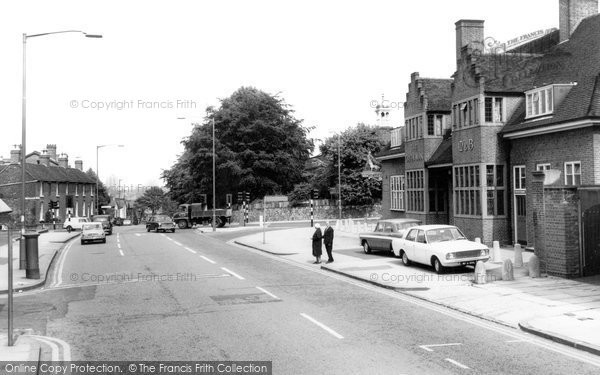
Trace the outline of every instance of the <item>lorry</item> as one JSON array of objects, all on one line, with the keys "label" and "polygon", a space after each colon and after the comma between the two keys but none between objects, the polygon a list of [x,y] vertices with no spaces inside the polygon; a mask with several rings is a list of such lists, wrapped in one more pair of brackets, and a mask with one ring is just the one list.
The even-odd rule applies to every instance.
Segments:
[{"label": "lorry", "polygon": [[[178,228],[183,229],[189,228],[196,224],[203,225],[212,223],[213,213],[213,209],[207,209],[207,205],[200,203],[194,203],[190,204],[183,204],[179,205],[179,210],[173,217],[173,221],[177,224]],[[228,223],[230,223],[232,214],[232,209],[228,208],[229,209],[215,209],[216,223],[216,227],[222,228]]]}]

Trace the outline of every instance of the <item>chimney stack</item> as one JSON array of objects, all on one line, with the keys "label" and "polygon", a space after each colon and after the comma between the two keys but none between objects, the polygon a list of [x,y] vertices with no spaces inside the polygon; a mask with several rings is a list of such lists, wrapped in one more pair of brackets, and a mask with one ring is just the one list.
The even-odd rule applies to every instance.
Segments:
[{"label": "chimney stack", "polygon": [[63,153],[58,157],[58,161],[59,167],[64,168],[68,168],[68,155],[64,153]]},{"label": "chimney stack", "polygon": [[48,167],[49,165],[49,161],[50,157],[47,152],[47,150],[43,150],[39,160],[40,160],[40,164],[45,166]]},{"label": "chimney stack", "polygon": [[46,150],[47,150],[49,157],[55,161],[57,161],[57,148],[56,144],[47,144]]},{"label": "chimney stack", "polygon": [[568,40],[583,19],[598,13],[598,0],[559,0],[559,24],[560,42]]},{"label": "chimney stack", "polygon": [[484,20],[463,20],[456,21],[456,56],[457,62],[461,57],[461,49],[466,46],[473,45],[478,48],[483,52],[484,42]]},{"label": "chimney stack", "polygon": [[11,158],[11,163],[20,163],[21,161],[21,149],[20,145],[14,145],[15,148],[10,152]]},{"label": "chimney stack", "polygon": [[75,163],[75,168],[81,171],[83,171],[83,167],[82,162],[83,164],[82,160],[76,160]]}]

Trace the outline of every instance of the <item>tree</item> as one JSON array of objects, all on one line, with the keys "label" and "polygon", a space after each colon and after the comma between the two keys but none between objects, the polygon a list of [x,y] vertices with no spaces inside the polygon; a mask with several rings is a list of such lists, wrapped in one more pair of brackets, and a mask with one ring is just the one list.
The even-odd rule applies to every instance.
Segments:
[{"label": "tree", "polygon": [[[365,205],[372,204],[381,198],[381,181],[374,178],[366,178],[361,175],[367,161],[367,156],[370,152],[374,154],[383,150],[387,143],[385,133],[389,132],[389,128],[374,127],[359,123],[355,127],[349,128],[340,134],[341,180],[342,202],[347,205]],[[311,180],[314,188],[320,191],[320,195],[329,193],[330,189],[338,186],[338,137],[334,136],[326,139],[320,147],[321,155],[328,161],[316,174]]]},{"label": "tree", "polygon": [[153,216],[158,210],[162,208],[165,203],[169,198],[165,193],[160,187],[152,187],[145,191],[144,194],[135,201],[135,206],[142,209],[143,212],[147,209],[150,209]]},{"label": "tree", "polygon": [[[102,181],[98,180],[98,206],[100,207],[104,205],[110,205],[111,201],[111,197],[108,192],[108,191]],[[93,169],[89,168],[85,173],[91,178],[95,181],[97,180],[97,176]]]},{"label": "tree", "polygon": [[303,126],[302,121],[294,118],[292,108],[280,98],[251,87],[241,87],[228,98],[220,100],[220,108],[209,107],[203,123],[196,125],[190,136],[182,141],[185,150],[173,167],[163,172],[162,176],[173,199],[179,202],[197,202],[200,194],[207,194],[212,203],[212,133],[214,120],[215,140],[217,205],[224,205],[226,192],[234,194],[238,191],[249,191],[252,197],[260,197],[266,194],[291,192],[297,182],[302,181],[302,173],[305,163],[314,148],[313,142],[307,136],[310,129]]}]

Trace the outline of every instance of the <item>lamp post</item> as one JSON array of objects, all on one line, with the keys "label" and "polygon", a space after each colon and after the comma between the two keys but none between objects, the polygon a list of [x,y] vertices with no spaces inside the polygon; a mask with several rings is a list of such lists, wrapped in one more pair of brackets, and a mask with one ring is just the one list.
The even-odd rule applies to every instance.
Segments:
[{"label": "lamp post", "polygon": [[99,205],[99,199],[98,195],[99,189],[99,161],[98,163],[99,152],[98,152],[100,148],[115,146],[116,147],[124,147],[124,145],[107,144],[105,145],[97,145],[96,148],[96,200],[95,198],[96,212],[98,214],[100,214]]},{"label": "lamp post", "polygon": [[342,220],[342,213],[341,194],[341,137],[339,133],[338,134],[338,202],[339,220]]},{"label": "lamp post", "polygon": [[216,201],[216,181],[215,164],[216,164],[215,160],[216,156],[215,151],[215,122],[213,114],[212,123],[212,191],[212,220],[212,231],[215,232],[216,230],[216,213],[215,209]]}]

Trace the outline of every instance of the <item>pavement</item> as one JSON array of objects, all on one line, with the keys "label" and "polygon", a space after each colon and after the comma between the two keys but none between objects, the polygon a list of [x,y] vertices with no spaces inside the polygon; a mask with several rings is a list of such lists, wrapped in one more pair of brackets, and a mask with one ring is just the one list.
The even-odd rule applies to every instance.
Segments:
[{"label": "pavement", "polygon": [[[600,276],[572,280],[553,277],[529,278],[526,264],[533,253],[523,252],[524,267],[515,268],[515,281],[505,281],[501,279],[501,263],[486,262],[487,280],[486,284],[474,284],[472,267],[453,269],[439,276],[429,267],[414,265],[407,267],[393,255],[380,253],[364,254],[358,238],[357,230],[366,229],[366,225],[353,228],[346,226],[336,231],[333,254],[335,261],[326,265],[327,255],[323,251],[322,264],[314,266],[402,293],[477,317],[521,330],[595,354],[600,356]],[[296,228],[269,232],[254,234],[237,238],[235,243],[281,256],[303,264],[312,264],[314,260],[311,251],[312,228]],[[501,248],[501,258],[514,260],[514,249]]]},{"label": "pavement", "polygon": [[[48,231],[40,234],[38,238],[39,265],[40,275],[40,279],[26,279],[26,270],[19,270],[19,259],[20,241],[13,241],[13,289],[15,294],[28,290],[44,286],[46,279],[47,273],[55,256],[65,245],[70,240],[80,234],[80,232],[73,232],[69,233],[62,231]],[[40,343],[26,335],[22,335],[21,332],[15,332],[15,341],[12,347],[8,347],[8,336],[6,331],[0,332],[0,361],[14,360],[15,361],[37,361],[39,357]],[[0,295],[8,293],[8,246],[4,245],[0,247]],[[6,231],[2,233],[6,237]]]}]

